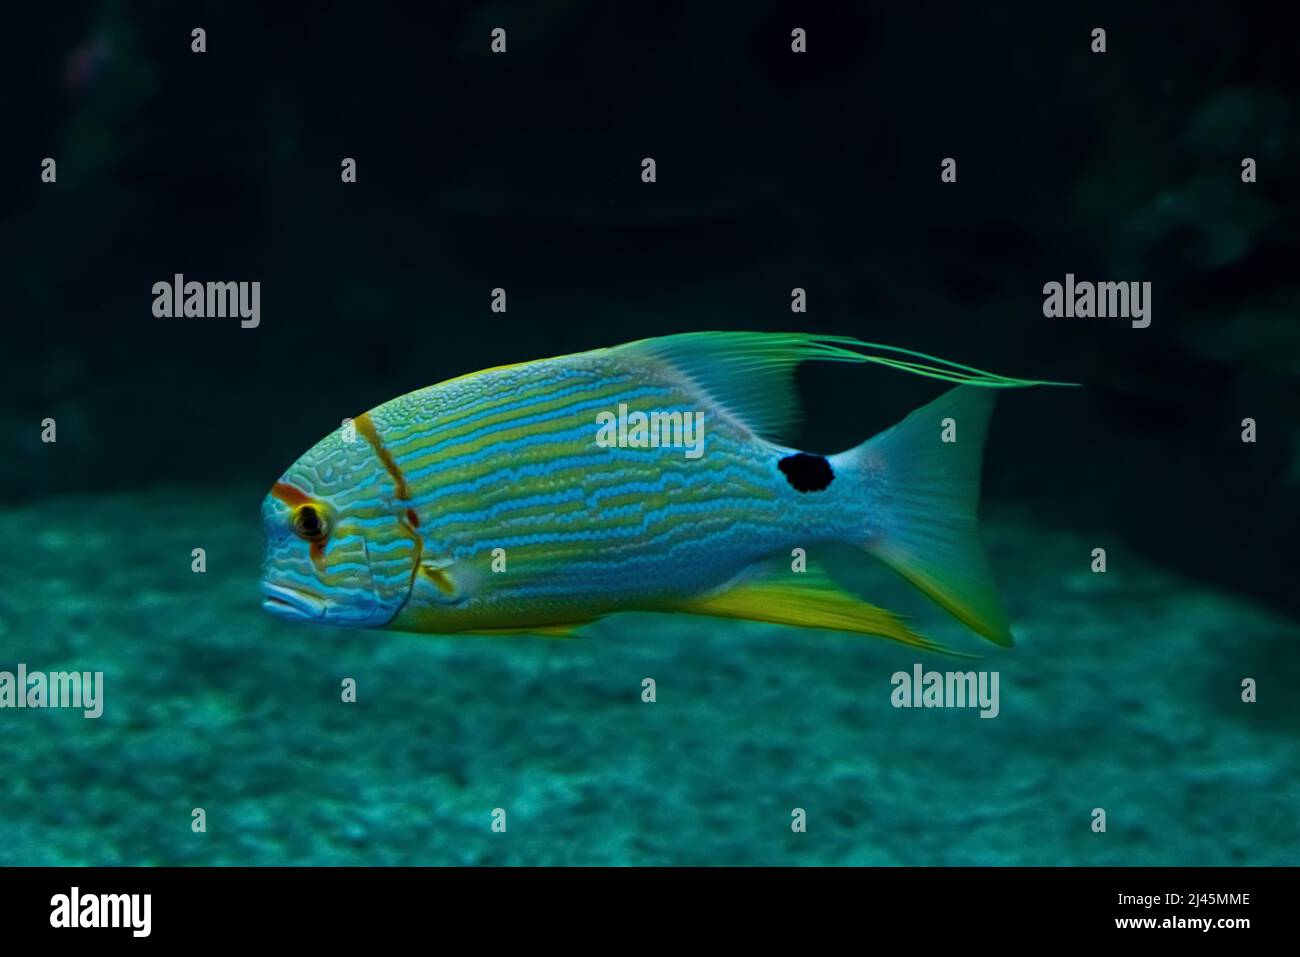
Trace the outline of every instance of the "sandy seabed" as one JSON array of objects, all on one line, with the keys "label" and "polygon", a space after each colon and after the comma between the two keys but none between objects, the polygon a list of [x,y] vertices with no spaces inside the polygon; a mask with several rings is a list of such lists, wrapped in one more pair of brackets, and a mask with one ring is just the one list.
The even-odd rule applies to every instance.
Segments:
[{"label": "sandy seabed", "polygon": [[[92,720],[73,710],[0,710],[0,864],[505,864],[1294,865],[1300,861],[1300,628],[1246,600],[1166,573],[1112,542],[1105,576],[1089,571],[1092,548],[1108,543],[1035,526],[1028,515],[999,509],[985,522],[985,539],[1014,623],[1018,646],[1006,651],[984,644],[866,560],[836,559],[831,570],[871,601],[917,616],[917,630],[983,659],[950,659],[859,636],[686,616],[627,615],[589,625],[584,639],[441,637],[325,629],[279,621],[259,609],[259,490],[160,488],[129,495],[56,497],[0,510],[0,668],[103,671],[104,715]],[[891,706],[891,674],[924,668],[999,672],[999,716],[984,721],[974,709],[901,709]],[[206,548],[207,573],[191,572],[191,548]],[[1258,681],[1258,702],[1241,702],[1243,677]],[[356,679],[357,703],[341,702],[343,679]],[[644,678],[656,680],[656,702],[641,701]],[[791,831],[793,809],[805,810],[806,833]],[[193,809],[205,809],[207,832],[192,831]],[[506,833],[491,830],[495,808],[506,811]],[[1106,810],[1106,833],[1093,831],[1095,808]]]}]

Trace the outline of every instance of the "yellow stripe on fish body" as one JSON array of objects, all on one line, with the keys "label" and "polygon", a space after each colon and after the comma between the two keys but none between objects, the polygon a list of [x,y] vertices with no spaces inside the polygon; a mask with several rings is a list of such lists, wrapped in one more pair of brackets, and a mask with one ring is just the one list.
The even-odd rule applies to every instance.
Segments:
[{"label": "yellow stripe on fish body", "polygon": [[[287,471],[262,507],[268,542],[263,578],[268,611],[330,623],[434,632],[499,632],[560,627],[624,610],[681,611],[868,632],[923,647],[934,647],[890,615],[767,560],[821,542],[850,541],[882,559],[982,635],[1009,644],[1009,631],[974,533],[980,453],[994,389],[1034,385],[913,353],[837,337],[740,333],[701,333],[635,342],[623,346],[486,370],[401,396],[357,418],[354,437],[342,430],[327,437]],[[938,425],[903,424],[835,457],[810,456],[777,444],[798,416],[791,375],[799,361],[869,362],[964,385],[926,409],[966,419],[963,442],[945,446]],[[330,528],[323,541],[301,542],[304,510],[318,510]]]}]

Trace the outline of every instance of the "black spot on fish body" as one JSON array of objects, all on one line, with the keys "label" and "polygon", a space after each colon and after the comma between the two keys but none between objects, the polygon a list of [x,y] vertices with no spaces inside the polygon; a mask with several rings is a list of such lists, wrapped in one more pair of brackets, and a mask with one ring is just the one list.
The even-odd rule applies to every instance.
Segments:
[{"label": "black spot on fish body", "polygon": [[833,469],[825,457],[818,455],[800,452],[781,459],[778,465],[792,487],[801,493],[805,493],[824,490],[829,486],[835,477]]}]

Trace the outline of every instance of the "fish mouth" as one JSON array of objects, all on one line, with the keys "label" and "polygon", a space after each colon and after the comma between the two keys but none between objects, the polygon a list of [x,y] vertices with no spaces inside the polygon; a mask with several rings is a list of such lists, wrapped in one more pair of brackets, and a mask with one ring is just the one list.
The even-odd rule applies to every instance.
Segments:
[{"label": "fish mouth", "polygon": [[316,597],[294,589],[262,582],[263,597],[262,608],[268,612],[285,618],[319,620],[325,616],[325,602]]}]

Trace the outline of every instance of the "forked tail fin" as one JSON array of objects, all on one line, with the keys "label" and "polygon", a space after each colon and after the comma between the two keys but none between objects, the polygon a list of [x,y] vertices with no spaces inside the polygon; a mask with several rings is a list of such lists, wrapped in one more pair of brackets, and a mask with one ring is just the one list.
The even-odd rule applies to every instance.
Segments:
[{"label": "forked tail fin", "polygon": [[889,566],[978,634],[1001,646],[1012,645],[1009,623],[978,536],[977,515],[983,446],[997,391],[970,385],[960,386],[908,415],[903,421],[858,446],[832,458],[839,470],[857,473],[870,497],[865,513],[870,515],[866,537],[853,542]]}]

